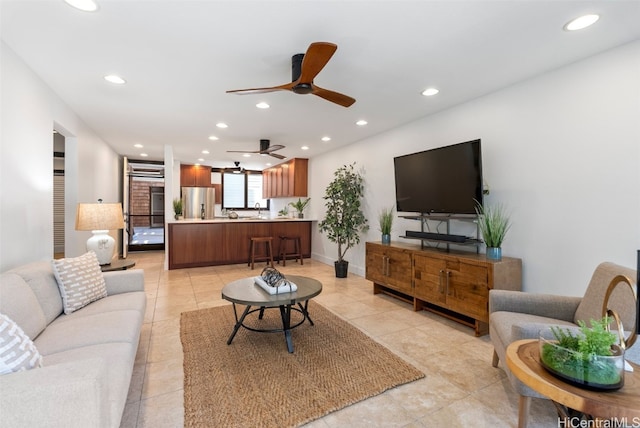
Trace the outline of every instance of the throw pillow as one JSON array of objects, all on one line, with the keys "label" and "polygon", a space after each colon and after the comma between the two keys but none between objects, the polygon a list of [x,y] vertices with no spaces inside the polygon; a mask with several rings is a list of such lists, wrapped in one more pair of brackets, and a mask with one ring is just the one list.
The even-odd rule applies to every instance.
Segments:
[{"label": "throw pillow", "polygon": [[53,260],[53,270],[60,289],[65,314],[69,314],[85,306],[94,301],[98,300],[107,296],[106,285],[96,254],[92,251],[78,257]]},{"label": "throw pillow", "polygon": [[0,313],[0,375],[37,368],[42,366],[42,357],[31,340],[17,324],[6,315]]}]

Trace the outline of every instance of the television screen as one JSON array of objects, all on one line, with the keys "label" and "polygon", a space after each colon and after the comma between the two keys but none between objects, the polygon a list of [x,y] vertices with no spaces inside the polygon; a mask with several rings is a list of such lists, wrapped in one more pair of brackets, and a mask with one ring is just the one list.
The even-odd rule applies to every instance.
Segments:
[{"label": "television screen", "polygon": [[398,212],[416,212],[424,214],[435,214],[439,213],[454,214],[475,214],[475,200],[482,203],[483,191],[481,141],[479,139],[466,142],[410,154],[394,158],[395,181],[396,191],[396,206]]}]

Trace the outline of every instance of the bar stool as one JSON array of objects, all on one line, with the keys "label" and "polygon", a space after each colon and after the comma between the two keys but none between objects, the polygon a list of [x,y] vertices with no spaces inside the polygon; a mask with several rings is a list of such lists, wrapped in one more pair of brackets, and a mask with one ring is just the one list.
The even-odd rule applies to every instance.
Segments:
[{"label": "bar stool", "polygon": [[[250,240],[249,255],[248,266],[250,265],[252,270],[254,267],[254,261],[266,261],[271,264],[271,267],[274,267],[273,261],[272,244],[272,237],[251,237]],[[256,245],[264,242],[266,255],[262,256],[258,255],[256,258]]]},{"label": "bar stool", "polygon": [[[286,266],[286,262],[287,256],[290,256],[300,260],[300,264],[303,265],[303,260],[301,252],[301,240],[299,236],[279,236],[279,257],[278,264],[281,259],[283,262],[283,266]],[[294,252],[287,252],[287,246],[289,241],[292,241],[294,245]]]}]

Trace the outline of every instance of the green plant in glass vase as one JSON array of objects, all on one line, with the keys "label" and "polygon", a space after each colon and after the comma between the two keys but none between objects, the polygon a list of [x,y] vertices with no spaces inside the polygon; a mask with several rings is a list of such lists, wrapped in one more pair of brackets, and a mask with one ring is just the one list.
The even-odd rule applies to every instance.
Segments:
[{"label": "green plant in glass vase", "polygon": [[587,327],[586,323],[578,320],[579,333],[556,325],[550,328],[556,342],[548,341],[541,336],[540,351],[541,364],[551,372],[564,379],[580,385],[598,389],[616,389],[622,386],[623,380],[623,351],[616,345],[617,336],[606,328],[612,318],[605,316],[602,320],[590,320],[591,327]]}]

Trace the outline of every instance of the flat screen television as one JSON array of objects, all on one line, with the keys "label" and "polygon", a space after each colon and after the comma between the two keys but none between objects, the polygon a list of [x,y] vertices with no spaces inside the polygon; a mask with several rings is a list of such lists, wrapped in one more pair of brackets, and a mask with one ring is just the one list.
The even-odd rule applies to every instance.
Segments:
[{"label": "flat screen television", "polygon": [[481,139],[470,141],[396,157],[394,159],[396,198],[396,209],[400,212],[415,212],[425,214],[475,214],[476,201],[483,203],[483,191]]}]

